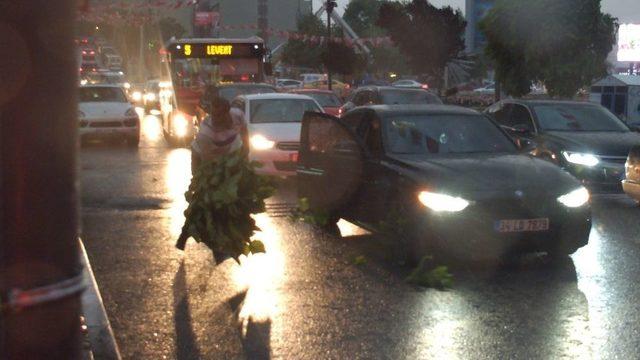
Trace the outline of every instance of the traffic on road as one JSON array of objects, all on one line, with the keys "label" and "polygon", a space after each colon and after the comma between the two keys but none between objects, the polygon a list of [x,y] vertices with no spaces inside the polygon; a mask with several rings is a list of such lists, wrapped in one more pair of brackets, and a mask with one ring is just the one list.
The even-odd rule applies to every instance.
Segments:
[{"label": "traffic on road", "polygon": [[159,0],[129,1],[34,1],[0,11],[0,42],[12,51],[0,61],[1,162],[2,226],[0,237],[0,359],[565,359],[640,359],[640,291],[635,284],[640,275],[640,27],[640,4],[621,7],[608,0],[423,1],[356,0],[287,2],[259,0],[256,8],[237,2]]}]

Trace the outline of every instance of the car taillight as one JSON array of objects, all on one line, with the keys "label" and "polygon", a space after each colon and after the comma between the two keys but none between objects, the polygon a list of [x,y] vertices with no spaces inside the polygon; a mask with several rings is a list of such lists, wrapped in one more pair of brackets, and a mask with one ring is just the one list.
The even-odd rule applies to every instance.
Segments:
[{"label": "car taillight", "polygon": [[421,88],[426,90],[430,88],[429,87],[427,84],[423,84],[421,87]]},{"label": "car taillight", "polygon": [[339,108],[338,111],[338,116],[341,116],[343,112],[343,108]]}]

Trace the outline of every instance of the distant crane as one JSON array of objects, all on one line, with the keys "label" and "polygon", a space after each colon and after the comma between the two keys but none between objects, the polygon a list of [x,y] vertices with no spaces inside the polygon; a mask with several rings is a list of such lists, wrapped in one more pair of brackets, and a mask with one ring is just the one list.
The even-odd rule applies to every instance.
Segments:
[{"label": "distant crane", "polygon": [[[358,47],[361,52],[365,54],[369,59],[371,56],[371,50],[367,46],[355,32],[341,16],[335,11],[331,11],[331,18],[344,30],[346,34]],[[314,15],[319,18],[326,12],[326,5],[323,1],[323,3],[319,10]]]}]

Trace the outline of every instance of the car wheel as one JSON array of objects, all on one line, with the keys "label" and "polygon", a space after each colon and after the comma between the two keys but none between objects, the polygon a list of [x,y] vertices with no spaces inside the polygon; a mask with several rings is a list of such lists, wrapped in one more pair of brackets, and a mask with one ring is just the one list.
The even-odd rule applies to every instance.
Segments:
[{"label": "car wheel", "polygon": [[339,222],[340,218],[338,215],[332,214],[329,217],[329,218],[325,224],[321,226],[324,231],[338,237],[341,237],[341,233],[338,225],[336,224]]},{"label": "car wheel", "polygon": [[137,136],[133,136],[128,138],[126,141],[127,146],[133,148],[137,148],[139,145],[140,139],[140,135],[138,134]]}]

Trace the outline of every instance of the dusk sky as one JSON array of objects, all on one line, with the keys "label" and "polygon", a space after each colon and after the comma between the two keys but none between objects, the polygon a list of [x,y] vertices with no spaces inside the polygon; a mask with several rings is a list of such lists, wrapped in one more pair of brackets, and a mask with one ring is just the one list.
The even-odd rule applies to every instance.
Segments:
[{"label": "dusk sky", "polygon": [[[604,11],[608,12],[619,18],[621,23],[640,23],[640,0],[603,0],[602,2]],[[449,5],[455,8],[459,8],[464,11],[465,0],[431,0],[432,3],[438,6]],[[339,5],[340,12],[342,12],[349,0],[336,0]],[[314,9],[318,8],[322,2],[321,0],[314,0]]]}]

